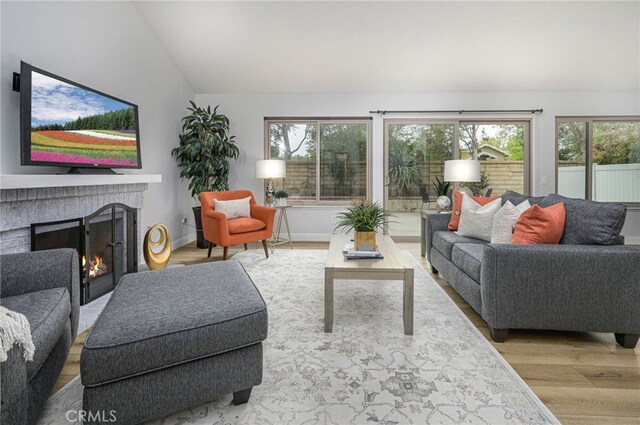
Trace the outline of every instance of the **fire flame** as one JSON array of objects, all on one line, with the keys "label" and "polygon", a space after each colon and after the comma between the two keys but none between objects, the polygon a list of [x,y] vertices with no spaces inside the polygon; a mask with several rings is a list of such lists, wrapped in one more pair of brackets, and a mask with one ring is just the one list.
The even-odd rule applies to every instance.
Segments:
[{"label": "fire flame", "polygon": [[[93,277],[104,272],[98,267],[103,263],[102,257],[96,255],[91,258],[89,262],[89,267],[88,272],[90,277]],[[86,258],[84,255],[82,258],[82,265],[84,270],[87,270],[86,262]]]}]

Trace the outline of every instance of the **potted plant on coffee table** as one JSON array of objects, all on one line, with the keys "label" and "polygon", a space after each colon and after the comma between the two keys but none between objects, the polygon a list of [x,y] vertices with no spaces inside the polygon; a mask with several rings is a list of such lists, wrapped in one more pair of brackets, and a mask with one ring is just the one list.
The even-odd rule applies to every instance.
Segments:
[{"label": "potted plant on coffee table", "polygon": [[380,204],[371,202],[361,198],[358,198],[353,201],[350,207],[344,212],[338,214],[338,221],[335,228],[344,230],[345,232],[354,231],[354,247],[356,251],[365,250],[377,250],[376,231],[383,230],[392,215],[388,211],[384,210]]},{"label": "potted plant on coffee table", "polygon": [[209,247],[203,237],[201,218],[201,208],[199,204],[199,194],[204,191],[228,191],[229,159],[237,159],[240,151],[235,143],[235,136],[229,136],[229,120],[225,115],[217,113],[218,105],[211,112],[211,107],[202,108],[190,101],[191,107],[186,108],[192,113],[182,118],[182,132],[179,136],[179,145],[170,152],[176,157],[180,171],[180,178],[188,180],[191,194],[197,202],[198,206],[193,207],[197,232],[197,247],[205,248]]}]

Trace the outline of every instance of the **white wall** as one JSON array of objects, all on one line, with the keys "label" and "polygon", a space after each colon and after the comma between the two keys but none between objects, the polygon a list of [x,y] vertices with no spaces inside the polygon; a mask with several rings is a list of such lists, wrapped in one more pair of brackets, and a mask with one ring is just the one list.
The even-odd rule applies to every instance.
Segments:
[{"label": "white wall", "polygon": [[150,184],[145,197],[142,229],[159,222],[167,225],[176,246],[193,238],[194,230],[179,223],[183,216],[193,223],[193,214],[190,209],[194,204],[186,190],[186,185],[179,181],[175,159],[171,157],[170,150],[177,144],[181,118],[186,112],[187,101],[194,98],[193,90],[131,4],[122,2],[1,2],[1,6],[1,86],[0,173],[5,174],[49,174],[65,171],[61,168],[20,166],[19,145],[19,94],[11,91],[12,73],[19,72],[21,60],[69,79],[129,101],[139,106],[142,164],[142,170],[117,170],[126,173],[162,174],[162,184]]},{"label": "white wall", "polygon": [[[544,108],[544,113],[533,115],[532,136],[532,194],[543,195],[555,191],[555,117],[566,115],[640,115],[640,93],[636,91],[568,91],[564,92],[503,92],[417,93],[321,94],[196,94],[196,102],[201,105],[221,105],[219,110],[230,118],[232,130],[243,153],[242,159],[232,165],[230,184],[231,188],[245,188],[253,190],[258,199],[263,199],[263,181],[255,179],[254,166],[255,160],[263,158],[264,146],[264,117],[369,116],[369,110],[520,109]],[[290,210],[289,217],[295,240],[327,240],[333,228],[332,217],[341,209],[325,207],[307,207]],[[373,129],[373,170],[374,176],[373,199],[381,202],[383,198],[383,118],[374,114]],[[630,242],[640,244],[640,210],[629,211],[623,232]],[[530,115],[504,115],[505,118],[531,117]],[[429,118],[447,118],[442,115],[433,115]],[[400,118],[396,114],[388,118]],[[470,114],[463,118],[474,118]]]}]

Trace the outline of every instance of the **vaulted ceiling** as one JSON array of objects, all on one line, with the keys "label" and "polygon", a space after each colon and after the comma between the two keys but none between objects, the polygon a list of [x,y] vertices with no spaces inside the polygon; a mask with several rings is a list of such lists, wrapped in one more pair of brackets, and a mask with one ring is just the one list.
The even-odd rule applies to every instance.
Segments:
[{"label": "vaulted ceiling", "polygon": [[197,93],[304,92],[413,92],[436,91],[569,90],[640,89],[640,1],[567,2],[513,1],[491,2],[476,1],[422,2],[369,2],[365,1],[315,2],[166,2],[147,1],[133,3]]}]

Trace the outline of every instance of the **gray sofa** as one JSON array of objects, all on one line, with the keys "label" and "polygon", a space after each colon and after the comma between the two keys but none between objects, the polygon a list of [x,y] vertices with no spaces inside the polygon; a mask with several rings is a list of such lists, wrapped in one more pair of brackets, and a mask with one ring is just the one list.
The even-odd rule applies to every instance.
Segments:
[{"label": "gray sofa", "polygon": [[35,424],[65,362],[76,335],[79,315],[79,263],[76,251],[71,249],[58,249],[27,253],[4,255],[0,257],[0,304],[9,309],[24,314],[29,322],[35,349],[33,361],[25,362],[22,349],[16,346],[9,351],[7,360],[0,365],[1,381],[1,408],[0,421],[3,425],[18,424]]},{"label": "gray sofa", "polygon": [[[425,231],[426,253],[434,273],[439,273],[472,307],[487,322],[492,339],[500,343],[506,339],[509,329],[534,329],[591,332],[613,332],[619,345],[628,348],[634,348],[640,336],[640,249],[622,245],[624,240],[619,234],[626,214],[625,206],[617,204],[608,205],[550,195],[544,198],[529,198],[531,203],[538,203],[543,207],[560,201],[565,202],[567,218],[563,239],[559,245],[537,245],[491,244],[482,240],[464,237],[446,229],[452,214],[430,214],[426,216]],[[512,197],[514,205],[525,199]],[[575,244],[581,242],[597,242],[602,244]],[[610,229],[603,228],[602,224],[608,222]]]}]

